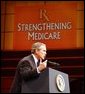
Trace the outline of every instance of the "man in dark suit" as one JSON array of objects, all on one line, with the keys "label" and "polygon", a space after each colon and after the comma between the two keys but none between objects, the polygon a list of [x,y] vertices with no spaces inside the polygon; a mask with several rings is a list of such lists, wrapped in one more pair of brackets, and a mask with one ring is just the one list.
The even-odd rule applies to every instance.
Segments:
[{"label": "man in dark suit", "polygon": [[[42,71],[47,67],[47,60],[46,60],[43,62],[41,61],[45,59],[46,55],[46,45],[45,44],[40,42],[37,42],[33,44],[32,47],[31,51],[31,55],[25,57],[19,61],[16,71],[14,79],[10,90],[10,93],[21,93],[21,87],[23,79],[25,81],[27,81],[33,79],[34,79],[39,76]],[[38,66],[38,60],[40,64]]]}]

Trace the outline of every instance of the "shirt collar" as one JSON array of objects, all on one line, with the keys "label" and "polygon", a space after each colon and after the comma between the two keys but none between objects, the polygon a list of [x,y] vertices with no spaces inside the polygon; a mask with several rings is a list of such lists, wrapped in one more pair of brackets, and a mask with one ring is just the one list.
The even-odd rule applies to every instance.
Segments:
[{"label": "shirt collar", "polygon": [[36,55],[32,54],[33,57],[36,64],[38,61],[38,59],[34,56]]}]

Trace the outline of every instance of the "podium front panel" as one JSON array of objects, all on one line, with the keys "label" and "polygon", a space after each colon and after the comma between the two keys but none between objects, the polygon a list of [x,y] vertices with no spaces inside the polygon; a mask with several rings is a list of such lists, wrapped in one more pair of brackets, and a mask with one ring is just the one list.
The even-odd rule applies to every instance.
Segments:
[{"label": "podium front panel", "polygon": [[[68,74],[61,72],[57,70],[55,70],[51,68],[48,68],[42,72],[38,78],[32,79],[28,81],[23,81],[22,84],[21,93],[70,93],[69,85]],[[63,78],[65,83],[65,88],[62,92],[61,89],[62,91],[61,85],[62,87],[62,82],[61,84],[59,80],[58,83],[60,87],[60,89],[58,86],[56,82],[56,78],[58,75],[62,75]]]},{"label": "podium front panel", "polygon": [[[51,68],[49,68],[49,92],[52,93],[70,93],[69,82],[68,74],[61,72],[57,70],[55,70]],[[59,75],[61,75],[63,78],[65,85],[65,87],[63,91],[59,90],[58,85],[56,81],[57,78],[55,78]],[[62,83],[61,82],[61,84],[62,84]],[[61,89],[62,89],[62,88],[61,87]]]}]

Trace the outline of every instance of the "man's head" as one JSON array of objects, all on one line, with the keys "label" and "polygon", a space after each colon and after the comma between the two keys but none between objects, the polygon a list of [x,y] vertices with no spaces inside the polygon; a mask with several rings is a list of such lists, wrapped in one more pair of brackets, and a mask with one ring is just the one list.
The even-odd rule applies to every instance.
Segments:
[{"label": "man's head", "polygon": [[37,42],[32,45],[31,53],[35,54],[38,59],[41,59],[39,58],[44,59],[45,59],[46,55],[46,45],[45,44],[40,42]]}]

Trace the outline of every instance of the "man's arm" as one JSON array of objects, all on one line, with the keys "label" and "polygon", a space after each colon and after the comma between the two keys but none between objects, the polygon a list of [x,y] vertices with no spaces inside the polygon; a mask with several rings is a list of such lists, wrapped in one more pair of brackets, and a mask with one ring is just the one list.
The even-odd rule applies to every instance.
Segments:
[{"label": "man's arm", "polygon": [[31,79],[39,76],[38,72],[37,74],[37,69],[32,67],[30,63],[31,62],[25,61],[21,62],[21,64],[17,67],[19,67],[19,71],[22,78],[25,80]]}]

